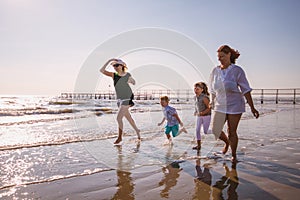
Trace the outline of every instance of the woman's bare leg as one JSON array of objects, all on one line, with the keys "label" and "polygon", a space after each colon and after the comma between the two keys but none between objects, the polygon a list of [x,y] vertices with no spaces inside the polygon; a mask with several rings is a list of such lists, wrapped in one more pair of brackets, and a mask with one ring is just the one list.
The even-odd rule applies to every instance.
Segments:
[{"label": "woman's bare leg", "polygon": [[122,136],[123,132],[122,129],[119,128],[118,131],[118,137],[116,141],[115,140],[114,144],[117,144],[121,142],[122,140]]},{"label": "woman's bare leg", "polygon": [[213,118],[213,124],[212,131],[215,136],[216,136],[225,143],[224,147],[222,151],[223,154],[226,154],[228,150],[229,146],[229,140],[227,136],[223,131],[223,128],[225,123],[227,119],[226,120],[226,115],[225,113],[215,112]]},{"label": "woman's bare leg", "polygon": [[225,133],[222,131],[219,138],[220,140],[224,141],[225,145],[222,151],[223,154],[226,154],[228,150],[229,146],[229,140]]},{"label": "woman's bare leg", "polygon": [[242,114],[228,114],[227,116],[228,134],[228,138],[230,142],[230,146],[232,151],[232,161],[236,162],[237,161],[236,152],[238,144],[238,139],[237,130],[240,119]]},{"label": "woman's bare leg", "polygon": [[127,109],[128,111],[128,108],[126,106],[122,105],[119,108],[119,110],[117,115],[118,129],[119,131],[117,140],[113,143],[116,144],[117,144],[122,141],[123,127],[123,122],[122,120],[126,112]]},{"label": "woman's bare leg", "polygon": [[124,114],[125,117],[136,132],[138,139],[140,139],[140,131],[137,127],[135,122],[132,117],[129,111],[129,107],[131,106],[128,106],[128,107]]}]

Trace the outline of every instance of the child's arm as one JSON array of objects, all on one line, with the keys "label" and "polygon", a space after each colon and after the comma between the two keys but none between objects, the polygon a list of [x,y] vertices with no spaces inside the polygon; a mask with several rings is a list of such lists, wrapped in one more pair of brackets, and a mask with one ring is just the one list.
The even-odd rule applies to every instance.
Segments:
[{"label": "child's arm", "polygon": [[179,114],[177,114],[172,115],[177,119],[180,125],[183,126],[183,124],[178,115]]},{"label": "child's arm", "polygon": [[[197,109],[195,104],[194,115],[195,116],[197,116],[198,112],[197,114]],[[197,101],[197,97],[194,97],[194,101]]]},{"label": "child's arm", "polygon": [[213,111],[214,109],[214,104],[216,96],[216,95],[211,93],[211,98],[210,107]]},{"label": "child's arm", "polygon": [[210,107],[210,103],[208,98],[204,98],[203,101],[204,105],[205,103],[206,109],[198,114],[201,116],[204,116],[210,112],[211,108]]},{"label": "child's arm", "polygon": [[164,123],[165,119],[165,116],[159,124],[158,122],[158,126],[160,126]]},{"label": "child's arm", "polygon": [[100,70],[100,72],[107,76],[112,77],[113,77],[114,73],[112,72],[107,71],[106,68],[110,62],[114,61],[116,59],[109,59],[103,66]]}]

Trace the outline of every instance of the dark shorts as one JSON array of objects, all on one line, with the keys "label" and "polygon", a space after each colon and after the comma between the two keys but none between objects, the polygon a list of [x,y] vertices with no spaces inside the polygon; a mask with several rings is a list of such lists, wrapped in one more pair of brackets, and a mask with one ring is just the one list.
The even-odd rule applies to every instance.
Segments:
[{"label": "dark shorts", "polygon": [[130,98],[131,99],[127,99],[123,100],[122,99],[118,100],[117,104],[119,108],[120,105],[130,105],[130,107],[134,106],[133,98],[134,100],[134,95],[132,94]]}]

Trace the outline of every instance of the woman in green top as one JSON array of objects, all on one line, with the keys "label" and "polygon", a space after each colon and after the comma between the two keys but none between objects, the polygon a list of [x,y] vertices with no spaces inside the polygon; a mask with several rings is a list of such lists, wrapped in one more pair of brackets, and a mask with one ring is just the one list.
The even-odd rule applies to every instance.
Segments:
[{"label": "woman in green top", "polygon": [[[123,127],[123,122],[122,120],[124,116],[128,121],[134,129],[136,131],[138,138],[139,141],[140,139],[140,131],[137,127],[129,111],[129,108],[134,105],[133,101],[132,101],[134,97],[133,93],[129,85],[129,83],[135,85],[135,81],[132,77],[130,73],[126,72],[127,67],[125,61],[124,63],[121,59],[117,59],[113,58],[113,59],[108,60],[100,70],[100,72],[107,76],[112,77],[114,81],[114,85],[118,102],[119,110],[117,116],[117,120],[119,128],[118,138],[117,139],[114,143],[114,144],[118,144],[122,141]],[[110,72],[106,70],[106,68],[109,64],[109,63],[113,66],[116,72]]]}]

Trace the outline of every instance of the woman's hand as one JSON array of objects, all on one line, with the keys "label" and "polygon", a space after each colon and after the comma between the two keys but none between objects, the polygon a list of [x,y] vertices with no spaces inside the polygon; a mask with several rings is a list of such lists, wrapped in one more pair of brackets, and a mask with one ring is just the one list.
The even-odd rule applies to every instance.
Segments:
[{"label": "woman's hand", "polygon": [[100,72],[107,76],[112,77],[113,77],[113,74],[115,73],[107,71],[106,68],[109,64],[110,62],[115,61],[117,60],[114,58],[112,58],[110,59],[104,64],[100,70]]},{"label": "woman's hand", "polygon": [[254,108],[252,108],[251,111],[255,117],[256,118],[260,117],[259,116],[259,112]]},{"label": "woman's hand", "polygon": [[247,102],[251,109],[251,111],[256,118],[260,117],[259,116],[259,112],[255,109],[252,98],[251,93],[251,91],[244,94],[244,95],[247,101]]}]

